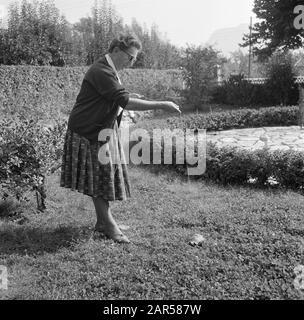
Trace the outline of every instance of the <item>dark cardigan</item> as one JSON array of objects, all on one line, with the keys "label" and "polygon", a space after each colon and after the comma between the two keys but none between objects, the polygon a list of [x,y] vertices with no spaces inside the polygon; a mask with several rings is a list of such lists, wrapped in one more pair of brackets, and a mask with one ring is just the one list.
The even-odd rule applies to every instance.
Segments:
[{"label": "dark cardigan", "polygon": [[111,66],[107,62],[104,56],[95,62],[88,70],[85,75],[73,109],[71,112],[68,123],[68,128],[95,143],[98,139],[98,134],[102,129],[109,128],[113,128],[116,118],[119,126],[122,114],[117,118],[119,106],[124,109],[127,105],[129,101],[129,92],[119,83],[115,73]]}]

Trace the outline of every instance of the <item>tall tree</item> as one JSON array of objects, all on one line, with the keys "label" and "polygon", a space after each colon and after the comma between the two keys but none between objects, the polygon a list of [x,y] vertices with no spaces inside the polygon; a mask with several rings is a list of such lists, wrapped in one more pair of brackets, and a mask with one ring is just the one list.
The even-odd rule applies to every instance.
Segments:
[{"label": "tall tree", "polygon": [[74,30],[78,35],[81,39],[78,40],[83,44],[84,50],[83,48],[84,60],[84,64],[89,65],[93,63],[95,59],[94,54],[95,39],[94,35],[93,22],[93,18],[91,17],[84,17],[86,18],[81,18],[80,21],[74,24]]},{"label": "tall tree", "polygon": [[101,55],[106,53],[110,43],[114,36],[123,31],[122,18],[118,15],[116,10],[111,0],[96,0],[92,9],[93,32],[94,36],[94,59],[98,58]]},{"label": "tall tree", "polygon": [[123,25],[123,20],[117,12],[111,0],[95,0],[90,17],[81,18],[79,22],[72,25],[61,15],[53,0],[24,0],[12,2],[9,8],[7,28],[0,28],[0,64],[23,64],[60,66],[90,65],[99,57],[107,52],[111,40],[120,33],[128,31],[136,34],[143,44],[143,51],[139,54],[138,59],[134,66],[136,68],[146,68],[165,69],[178,67],[180,63],[180,50],[169,42],[161,33],[155,24],[149,30],[144,23],[143,27],[134,19],[130,26]]},{"label": "tall tree", "polygon": [[151,26],[149,31],[146,26],[142,27],[134,18],[132,21],[131,27],[126,26],[126,30],[135,33],[139,39],[142,43],[143,50],[139,55],[136,63],[133,67],[142,68],[165,69],[176,68],[180,66],[181,62],[181,50],[172,44],[163,36],[159,30],[157,25],[155,24]]},{"label": "tall tree", "polygon": [[3,37],[3,43],[5,50],[2,63],[9,64],[55,65],[64,65],[63,54],[65,42],[64,35],[68,32],[69,26],[65,18],[60,15],[59,11],[55,6],[53,0],[41,1],[31,1],[23,0],[20,4],[17,2],[10,4],[8,12],[8,27]]},{"label": "tall tree", "polygon": [[303,23],[302,28],[295,28],[295,20],[298,14],[294,12],[297,5],[304,5],[303,0],[255,0],[253,11],[260,21],[254,24],[251,39],[250,34],[246,34],[243,39],[242,47],[247,47],[251,43],[253,46],[253,53],[257,55],[261,61],[265,59],[278,49],[281,50],[295,49],[303,46],[304,26],[304,20]]}]

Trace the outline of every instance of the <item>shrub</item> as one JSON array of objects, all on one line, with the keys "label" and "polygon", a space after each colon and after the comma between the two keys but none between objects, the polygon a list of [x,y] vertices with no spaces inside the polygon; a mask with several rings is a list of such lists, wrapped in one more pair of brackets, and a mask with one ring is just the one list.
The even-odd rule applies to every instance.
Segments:
[{"label": "shrub", "polygon": [[[282,188],[289,188],[298,191],[304,192],[304,157],[303,152],[297,151],[270,151],[266,149],[251,151],[228,146],[223,148],[218,148],[214,143],[208,142],[206,154],[206,170],[204,174],[197,176],[193,176],[192,178],[215,182],[224,185],[254,185],[258,187],[269,187],[275,185]],[[187,175],[187,162],[182,165],[178,165],[173,163],[172,167],[178,172],[183,175]],[[173,154],[176,152],[175,147],[173,147]]]},{"label": "shrub", "polygon": [[28,119],[17,117],[10,119],[2,119],[0,122],[0,179],[1,195],[4,200],[10,196],[15,198],[20,201],[27,200],[25,192],[35,190],[36,192],[38,208],[40,210],[45,209],[45,205],[44,200],[46,196],[45,183],[46,176],[51,173],[58,164],[62,154],[64,133],[66,128],[66,123],[57,120],[53,128],[47,128],[37,122],[37,119]]},{"label": "shrub", "polygon": [[281,150],[270,151],[267,149],[263,149],[252,151],[244,150],[233,147],[218,148],[213,144],[208,144],[206,164],[207,169],[205,174],[200,178],[211,180],[225,184],[248,184],[254,181],[257,186],[267,186],[271,185],[273,179],[280,187],[289,188],[302,191],[304,187],[304,161],[303,152],[295,151],[279,151]]},{"label": "shrub", "polygon": [[281,151],[277,151],[273,156],[272,161],[272,165],[275,169],[273,174],[275,179],[277,180],[279,184],[292,188],[300,189],[303,188],[304,172],[304,160],[303,153],[298,152],[293,150],[286,152]]}]

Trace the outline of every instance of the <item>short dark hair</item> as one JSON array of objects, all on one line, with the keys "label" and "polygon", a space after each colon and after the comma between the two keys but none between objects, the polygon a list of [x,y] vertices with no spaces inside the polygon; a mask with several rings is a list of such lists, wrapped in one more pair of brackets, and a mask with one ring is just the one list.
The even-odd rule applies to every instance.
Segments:
[{"label": "short dark hair", "polygon": [[131,48],[129,47],[134,47],[140,51],[142,48],[141,42],[138,39],[135,35],[131,34],[120,34],[119,36],[113,39],[109,47],[109,53],[112,53],[114,48],[117,47],[120,49],[125,50]]}]

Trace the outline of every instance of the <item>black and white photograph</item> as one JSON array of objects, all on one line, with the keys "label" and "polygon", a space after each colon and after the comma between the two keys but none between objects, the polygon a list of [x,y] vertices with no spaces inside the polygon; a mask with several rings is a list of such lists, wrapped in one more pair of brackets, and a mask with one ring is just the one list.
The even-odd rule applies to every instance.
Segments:
[{"label": "black and white photograph", "polygon": [[[19,300],[52,301],[98,301],[86,318],[97,319],[149,316],[168,316],[203,317],[210,301],[304,301],[304,1],[290,0],[0,0],[0,303]],[[209,305],[218,313],[222,304]]]}]

